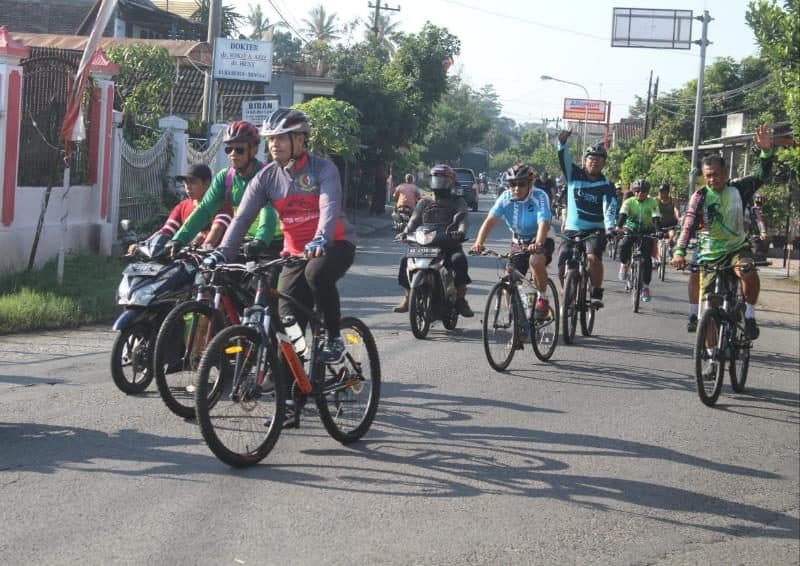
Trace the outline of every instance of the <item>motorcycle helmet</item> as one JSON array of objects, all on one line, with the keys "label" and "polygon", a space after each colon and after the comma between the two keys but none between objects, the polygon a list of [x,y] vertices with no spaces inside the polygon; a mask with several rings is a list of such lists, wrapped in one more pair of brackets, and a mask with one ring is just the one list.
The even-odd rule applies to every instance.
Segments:
[{"label": "motorcycle helmet", "polygon": [[585,159],[591,156],[596,156],[607,160],[607,152],[605,147],[603,143],[599,143],[594,145],[587,148],[584,153],[584,159]]},{"label": "motorcycle helmet", "polygon": [[223,140],[225,144],[240,142],[248,143],[256,146],[260,144],[260,138],[256,127],[246,121],[241,120],[231,123],[226,129]]},{"label": "motorcycle helmet", "polygon": [[299,110],[288,108],[280,108],[272,113],[268,119],[263,122],[261,130],[261,135],[266,136],[276,136],[284,133],[295,132],[310,133],[310,125],[308,117],[305,113]]},{"label": "motorcycle helmet", "polygon": [[435,192],[441,192],[449,194],[454,194],[454,190],[456,178],[455,173],[450,166],[443,164],[437,164],[431,169],[430,174],[431,178],[430,183],[431,189]]},{"label": "motorcycle helmet", "polygon": [[641,192],[645,192],[645,193],[649,192],[650,184],[644,179],[636,179],[631,185],[631,189],[634,193]]},{"label": "motorcycle helmet", "polygon": [[530,166],[520,163],[516,163],[505,172],[505,181],[508,183],[516,181],[526,181],[531,182],[534,178],[534,171]]}]

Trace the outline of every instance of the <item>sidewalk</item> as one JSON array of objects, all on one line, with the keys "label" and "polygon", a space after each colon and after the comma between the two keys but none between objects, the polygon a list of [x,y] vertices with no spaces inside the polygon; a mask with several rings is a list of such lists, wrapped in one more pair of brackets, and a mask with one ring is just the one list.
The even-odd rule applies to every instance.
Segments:
[{"label": "sidewalk", "polygon": [[388,228],[390,229],[392,225],[391,215],[393,208],[387,205],[385,208],[385,213],[381,215],[371,215],[366,208],[357,210],[349,209],[345,212],[349,221],[355,226],[358,237],[367,237],[375,233]]}]

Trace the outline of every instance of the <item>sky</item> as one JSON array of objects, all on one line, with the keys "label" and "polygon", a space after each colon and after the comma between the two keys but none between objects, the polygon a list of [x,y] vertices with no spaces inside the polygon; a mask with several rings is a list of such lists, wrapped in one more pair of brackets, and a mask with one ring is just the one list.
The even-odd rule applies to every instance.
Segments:
[{"label": "sky", "polygon": [[[691,10],[696,17],[707,11],[712,19],[708,25],[707,66],[720,57],[731,57],[736,61],[759,52],[754,35],[744,19],[749,0],[664,0],[660,1],[558,0],[381,0],[381,7],[400,8],[400,12],[390,12],[402,31],[415,34],[428,21],[445,28],[461,40],[461,50],[449,72],[460,74],[465,82],[476,89],[491,83],[499,96],[503,115],[522,123],[562,117],[564,98],[589,98],[611,101],[611,122],[628,116],[628,108],[635,103],[635,95],[646,98],[650,73],[659,78],[659,93],[664,94],[699,76],[700,47],[694,44],[690,50],[623,48],[610,47],[613,7]],[[322,3],[328,13],[336,13],[340,22],[371,18],[375,10],[368,7],[374,0],[262,0],[262,10],[271,22],[284,18],[301,33],[310,9]],[[245,16],[257,0],[222,0]],[[692,40],[701,38],[701,21],[692,20]],[[548,75],[583,87],[539,79],[542,75]]]}]

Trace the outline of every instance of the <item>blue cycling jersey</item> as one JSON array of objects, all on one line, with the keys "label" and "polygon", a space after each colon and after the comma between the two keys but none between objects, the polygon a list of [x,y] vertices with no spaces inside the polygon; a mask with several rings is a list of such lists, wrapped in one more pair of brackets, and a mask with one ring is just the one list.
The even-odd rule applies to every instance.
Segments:
[{"label": "blue cycling jersey", "polygon": [[518,201],[511,198],[511,190],[507,190],[499,196],[489,212],[494,216],[502,217],[516,239],[529,239],[536,235],[540,222],[550,222],[551,216],[549,198],[543,190],[532,188],[524,200]]},{"label": "blue cycling jersey", "polygon": [[568,146],[558,143],[558,155],[561,167],[567,179],[567,213],[565,225],[565,230],[578,231],[584,231],[600,229],[611,230],[614,226],[618,204],[616,199],[615,188],[605,176],[593,181],[588,178],[584,169],[573,164]]}]

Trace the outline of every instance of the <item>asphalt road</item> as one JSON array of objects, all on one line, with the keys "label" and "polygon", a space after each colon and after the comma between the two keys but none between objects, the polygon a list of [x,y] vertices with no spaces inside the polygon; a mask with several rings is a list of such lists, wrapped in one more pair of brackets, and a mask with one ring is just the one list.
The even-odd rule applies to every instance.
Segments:
[{"label": "asphalt road", "polygon": [[[399,296],[395,270],[402,249],[387,230],[362,239],[356,262],[341,285],[344,312],[364,318],[378,339],[384,383],[380,409],[372,429],[362,442],[347,448],[331,439],[311,414],[298,430],[285,431],[269,458],[250,470],[232,470],[208,451],[194,423],[175,418],[163,405],[153,385],[143,396],[126,397],[113,386],[108,369],[113,333],[105,327],[0,337],[0,564],[334,564],[451,565],[474,564],[800,564],[800,407],[797,314],[780,302],[759,311],[762,333],[753,355],[747,393],[736,396],[727,384],[715,409],[702,405],[693,387],[691,337],[685,331],[685,276],[669,271],[667,284],[654,283],[654,300],[634,316],[616,278],[616,267],[606,260],[606,308],[599,314],[594,337],[578,337],[574,346],[559,345],[550,364],[538,362],[529,348],[518,353],[506,374],[490,370],[481,346],[480,313],[449,333],[437,324],[425,342],[412,338],[407,316],[390,313]],[[497,277],[496,261],[489,258],[470,258],[472,307],[478,312]],[[502,250],[507,235],[498,225],[490,242]],[[484,213],[471,213],[473,238]]]}]

